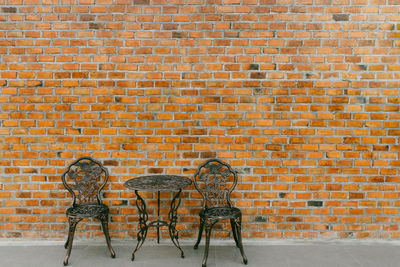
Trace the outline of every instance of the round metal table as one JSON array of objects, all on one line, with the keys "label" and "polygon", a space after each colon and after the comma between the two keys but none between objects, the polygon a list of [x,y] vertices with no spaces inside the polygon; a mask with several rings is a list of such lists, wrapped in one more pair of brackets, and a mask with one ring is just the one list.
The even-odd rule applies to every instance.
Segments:
[{"label": "round metal table", "polygon": [[[143,176],[131,179],[124,183],[125,187],[134,190],[137,197],[136,201],[139,217],[139,225],[138,223],[139,230],[137,236],[138,243],[132,254],[132,261],[134,260],[136,251],[142,246],[146,238],[148,229],[152,227],[157,227],[157,241],[159,244],[160,236],[159,227],[168,226],[170,238],[174,244],[181,252],[181,257],[184,258],[184,253],[179,244],[178,237],[178,231],[176,230],[177,216],[177,211],[181,201],[180,196],[182,189],[192,184],[191,180],[185,177],[174,175],[150,175],[148,176]],[[139,194],[139,191],[157,192],[157,199],[158,207],[157,212],[158,218],[154,221],[148,222],[148,215],[145,202]],[[168,222],[160,220],[160,191],[177,191],[173,198],[168,215]]]}]

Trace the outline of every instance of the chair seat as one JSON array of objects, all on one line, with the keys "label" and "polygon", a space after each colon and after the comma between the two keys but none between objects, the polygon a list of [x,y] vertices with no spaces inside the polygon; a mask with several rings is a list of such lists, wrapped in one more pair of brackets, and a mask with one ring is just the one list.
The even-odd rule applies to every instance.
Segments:
[{"label": "chair seat", "polygon": [[212,208],[208,208],[204,209],[201,211],[200,216],[210,218],[221,220],[224,219],[236,218],[241,216],[241,212],[238,208],[232,207],[214,207]]},{"label": "chair seat", "polygon": [[105,204],[85,204],[81,205],[76,205],[69,208],[68,208],[66,212],[67,216],[76,217],[94,217],[99,215],[108,213],[109,209]]}]

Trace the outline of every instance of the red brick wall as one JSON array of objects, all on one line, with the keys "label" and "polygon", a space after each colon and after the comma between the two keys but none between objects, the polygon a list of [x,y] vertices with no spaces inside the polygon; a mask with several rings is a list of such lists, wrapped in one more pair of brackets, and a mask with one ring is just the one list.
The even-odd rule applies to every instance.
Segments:
[{"label": "red brick wall", "polygon": [[[121,185],[134,176],[152,173],[191,175],[206,158],[217,157],[227,161],[240,172],[240,179],[234,202],[245,213],[243,235],[248,238],[398,238],[400,164],[399,93],[400,17],[398,0],[314,0],[181,0],[42,0],[1,0],[0,5],[0,182],[0,237],[29,239],[44,238],[64,238],[66,230],[65,208],[72,202],[60,182],[60,174],[73,159],[86,155],[102,161],[111,173],[110,185],[105,188],[105,201],[111,208],[111,231],[114,238],[130,238],[136,234],[135,196]],[[192,188],[185,191],[180,223],[183,237],[194,238],[200,201]],[[79,234],[82,238],[102,235],[98,222],[81,223]],[[219,225],[218,237],[227,237],[229,226]],[[172,197],[168,193],[163,196],[163,205]],[[156,204],[154,197],[148,208],[153,210]]]}]

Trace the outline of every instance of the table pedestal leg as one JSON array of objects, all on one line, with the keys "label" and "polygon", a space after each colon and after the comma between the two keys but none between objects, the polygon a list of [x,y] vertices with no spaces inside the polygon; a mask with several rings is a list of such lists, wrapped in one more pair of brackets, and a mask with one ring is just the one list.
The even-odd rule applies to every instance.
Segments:
[{"label": "table pedestal leg", "polygon": [[171,207],[168,216],[170,222],[169,227],[169,231],[170,237],[175,246],[181,251],[181,257],[184,258],[184,253],[180,246],[178,239],[179,237],[177,229],[176,231],[177,215],[177,211],[181,201],[180,197],[181,190],[179,190],[175,195],[171,203]]},{"label": "table pedestal leg", "polygon": [[[158,217],[157,219],[159,222],[160,218],[160,191],[158,191],[158,207],[157,211]],[[160,241],[160,229],[159,231],[160,225],[157,225],[157,243],[161,242]]]},{"label": "table pedestal leg", "polygon": [[131,260],[133,261],[135,257],[135,252],[140,249],[140,248],[143,244],[146,238],[147,234],[148,226],[147,227],[148,214],[147,214],[145,201],[140,196],[137,190],[135,190],[135,193],[137,197],[136,202],[137,207],[139,216],[139,222],[138,226],[139,230],[137,234],[137,238],[138,242],[136,247],[132,254]]}]

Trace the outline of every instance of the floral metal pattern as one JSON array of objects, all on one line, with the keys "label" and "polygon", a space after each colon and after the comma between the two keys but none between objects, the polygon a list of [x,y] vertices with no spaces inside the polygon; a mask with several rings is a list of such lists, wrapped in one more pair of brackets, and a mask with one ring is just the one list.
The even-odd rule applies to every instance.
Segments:
[{"label": "floral metal pattern", "polygon": [[233,217],[240,216],[241,213],[239,209],[232,207],[233,208],[227,207],[217,207],[215,208],[205,209],[204,211],[204,215],[202,216],[210,217],[218,219],[230,218]]},{"label": "floral metal pattern", "polygon": [[220,161],[215,159],[208,161],[200,167],[195,175],[195,185],[198,190],[202,195],[204,199],[204,205],[209,208],[216,207],[231,206],[230,198],[230,194],[236,185],[237,179],[236,172],[231,169],[229,165]]},{"label": "floral metal pattern", "polygon": [[177,211],[181,202],[181,200],[179,196],[181,192],[181,190],[179,190],[174,197],[171,203],[171,207],[168,216],[170,222],[169,227],[169,231],[170,237],[175,246],[181,251],[181,257],[184,258],[184,253],[181,247],[180,246],[178,239],[179,239],[179,233],[176,227],[178,216],[178,215]]},{"label": "floral metal pattern", "polygon": [[[89,157],[82,157],[71,163],[62,176],[62,181],[65,187],[72,195],[74,199],[72,207],[68,208],[66,212],[69,224],[68,238],[65,244],[67,251],[64,261],[64,266],[67,265],[71,252],[74,235],[77,225],[83,218],[90,217],[94,217],[100,220],[109,250],[112,258],[115,258],[115,253],[112,247],[108,229],[108,218],[109,208],[101,202],[100,192],[105,185],[108,179],[108,171],[101,164],[101,163]],[[67,182],[67,178],[70,183]]]},{"label": "floral metal pattern", "polygon": [[67,209],[67,215],[70,216],[87,217],[91,217],[96,216],[100,214],[104,214],[108,212],[109,208],[105,205],[78,205]]},{"label": "floral metal pattern", "polygon": [[197,249],[202,237],[202,234],[205,229],[206,237],[206,244],[202,263],[202,267],[206,267],[208,255],[211,233],[212,228],[219,220],[226,219],[230,219],[233,235],[236,245],[240,250],[243,259],[243,263],[247,264],[248,260],[244,252],[242,241],[241,232],[242,212],[237,208],[233,207],[230,199],[230,195],[237,183],[237,173],[228,164],[216,159],[210,159],[200,166],[194,176],[194,185],[203,198],[203,207],[200,213],[200,226],[197,241],[194,246],[194,249]]},{"label": "floral metal pattern", "polygon": [[191,184],[191,180],[185,177],[173,175],[151,175],[149,176],[144,176],[131,179],[125,182],[125,186],[130,189],[144,191],[153,191],[151,192],[160,191],[177,191]]},{"label": "floral metal pattern", "polygon": [[64,184],[69,191],[73,194],[74,198],[74,204],[100,203],[100,191],[106,183],[108,176],[105,169],[97,162],[92,159],[88,158],[82,158],[70,165],[68,169],[63,175],[63,180]]},{"label": "floral metal pattern", "polygon": [[[159,242],[159,227],[168,225],[169,235],[174,245],[180,250],[182,259],[184,257],[184,253],[179,243],[179,232],[176,227],[178,216],[177,212],[180,204],[181,203],[180,194],[183,188],[191,184],[192,182],[189,178],[173,175],[152,175],[148,176],[144,176],[131,179],[123,184],[130,189],[135,190],[136,197],[136,205],[138,210],[139,220],[138,226],[139,230],[137,234],[137,244],[135,249],[132,254],[131,258],[132,262],[135,258],[135,253],[140,249],[144,242],[149,228],[153,227],[157,227],[157,242]],[[158,192],[157,197],[158,209],[157,207],[158,219],[154,221],[148,222],[148,216],[145,202],[138,191],[145,191]],[[162,221],[159,216],[160,206],[160,191],[177,191],[174,195],[168,215],[168,221]]]}]

